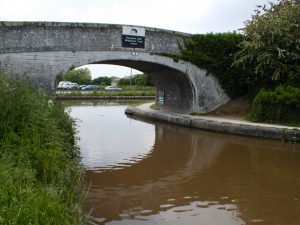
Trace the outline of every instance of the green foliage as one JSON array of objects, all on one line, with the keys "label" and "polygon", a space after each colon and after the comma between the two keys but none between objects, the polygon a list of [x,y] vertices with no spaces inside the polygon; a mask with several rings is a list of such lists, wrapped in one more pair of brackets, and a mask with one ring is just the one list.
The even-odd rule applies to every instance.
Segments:
[{"label": "green foliage", "polygon": [[206,34],[194,35],[184,41],[179,46],[181,52],[177,55],[162,53],[159,55],[170,57],[177,61],[181,59],[188,61],[214,75],[218,80],[223,88],[231,98],[247,95],[254,96],[262,88],[274,88],[280,84],[300,87],[300,6],[299,1],[293,0],[279,0],[277,4],[271,3],[269,9],[265,6],[259,6],[251,20],[245,22],[244,35],[234,33]]},{"label": "green foliage", "polygon": [[153,83],[151,81],[149,76],[145,74],[139,74],[135,76],[133,80],[134,85],[141,86],[153,86]]},{"label": "green foliage", "polygon": [[151,109],[156,110],[160,110],[159,106],[156,105],[156,103],[153,103],[150,107]]},{"label": "green foliage", "polygon": [[243,35],[235,33],[219,33],[215,34],[211,33],[209,34],[202,34],[194,35],[190,38],[184,41],[182,45],[180,45],[181,53],[176,57],[190,62],[216,76],[222,86],[230,97],[234,98],[248,93],[253,91],[254,85],[251,80],[253,75],[239,68],[233,67],[231,66],[234,61],[234,54],[241,49],[237,46],[243,41]]},{"label": "green foliage", "polygon": [[234,64],[249,71],[255,72],[255,79],[259,80],[259,86],[261,87],[265,86],[274,87],[280,84],[286,84],[300,87],[300,4],[293,0],[280,0],[277,4],[271,3],[269,9],[266,5],[258,7],[254,15],[251,20],[245,22],[245,26],[244,30],[245,38],[240,45],[241,49],[236,55],[236,60]]},{"label": "green foliage", "polygon": [[132,77],[130,82],[130,77],[122,78],[119,80],[118,84],[119,86],[130,85],[131,82],[131,85],[144,86],[153,86],[153,83],[151,81],[149,76],[145,74],[138,74],[133,76]]},{"label": "green foliage", "polygon": [[74,122],[62,108],[54,102],[41,91],[37,91],[23,82],[18,80],[11,80],[0,74],[0,195],[0,224],[81,224],[83,216],[82,209],[83,191],[82,172],[78,157],[79,153],[75,146],[74,131],[73,127]]},{"label": "green foliage", "polygon": [[106,86],[110,86],[112,81],[112,78],[111,77],[103,76],[105,77],[100,77],[93,79],[93,84],[98,85]]},{"label": "green foliage", "polygon": [[132,78],[130,82],[130,78],[121,78],[118,82],[118,86],[130,85],[132,82]]},{"label": "green foliage", "polygon": [[63,77],[64,82],[65,81],[69,81],[80,84],[81,85],[85,85],[90,84],[92,83],[91,74],[90,70],[87,68],[79,68],[81,69],[76,69],[68,71]]},{"label": "green foliage", "polygon": [[122,86],[123,91],[147,91],[156,92],[156,90],[155,86],[144,86],[130,85],[132,86],[128,85],[122,85],[121,88]]},{"label": "green foliage", "polygon": [[280,85],[273,91],[268,91],[264,89],[261,89],[253,101],[251,110],[250,115],[250,119],[257,122],[281,123],[285,123],[300,124],[300,89],[294,87],[288,86],[284,86]]}]

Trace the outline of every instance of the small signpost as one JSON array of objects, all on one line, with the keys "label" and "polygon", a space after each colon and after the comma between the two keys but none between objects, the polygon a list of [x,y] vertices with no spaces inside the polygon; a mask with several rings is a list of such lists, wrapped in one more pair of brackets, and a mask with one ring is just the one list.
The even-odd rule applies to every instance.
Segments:
[{"label": "small signpost", "polygon": [[123,26],[122,33],[122,47],[135,48],[144,48],[145,46],[145,28],[141,27],[127,26]]},{"label": "small signpost", "polygon": [[165,99],[165,91],[159,91],[158,96],[158,105],[160,106],[164,105]]}]

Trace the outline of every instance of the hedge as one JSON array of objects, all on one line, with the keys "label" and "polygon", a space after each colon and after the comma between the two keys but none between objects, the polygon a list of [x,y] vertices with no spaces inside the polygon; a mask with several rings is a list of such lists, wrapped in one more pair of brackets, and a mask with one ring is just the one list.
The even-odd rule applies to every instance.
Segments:
[{"label": "hedge", "polygon": [[251,109],[250,115],[250,119],[257,122],[278,123],[291,124],[295,124],[300,125],[300,89],[295,87],[290,86],[286,86],[280,85],[273,90],[269,90],[261,89],[254,99]]},{"label": "hedge", "polygon": [[231,98],[235,98],[244,95],[255,92],[256,86],[253,82],[253,73],[246,72],[243,68],[233,67],[235,54],[240,50],[239,44],[244,40],[244,36],[237,33],[231,33],[220,33],[198,34],[194,35],[180,43],[179,44],[180,52],[178,55],[160,54],[171,57],[176,61],[180,59],[191,62],[198,67],[207,71],[207,74],[212,73],[218,80],[222,87]]}]

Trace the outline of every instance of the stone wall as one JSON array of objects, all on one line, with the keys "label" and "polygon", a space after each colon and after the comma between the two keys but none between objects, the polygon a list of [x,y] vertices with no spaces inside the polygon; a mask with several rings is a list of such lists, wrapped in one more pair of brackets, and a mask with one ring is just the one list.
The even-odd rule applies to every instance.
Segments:
[{"label": "stone wall", "polygon": [[[123,48],[121,43],[122,25],[105,24],[71,23],[39,22],[0,22],[0,53],[38,52],[51,51],[108,51],[113,50],[120,51],[132,51],[132,48]],[[177,53],[178,51],[177,43],[191,35],[188,34],[160,29],[145,27],[146,34],[145,49],[137,49],[134,51],[159,52]]]}]

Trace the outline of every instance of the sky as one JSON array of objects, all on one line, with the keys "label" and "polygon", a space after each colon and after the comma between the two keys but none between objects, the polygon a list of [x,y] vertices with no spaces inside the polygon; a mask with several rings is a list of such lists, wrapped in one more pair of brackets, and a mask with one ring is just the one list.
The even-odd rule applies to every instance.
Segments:
[{"label": "sky", "polygon": [[[253,14],[256,5],[261,5],[266,4],[269,0],[168,0],[0,0],[0,21],[46,21],[69,22],[86,22],[99,23],[126,24],[160,28],[194,34],[198,33],[221,32],[233,31],[243,27],[244,21],[250,19]],[[118,66],[104,65],[92,65],[87,67],[92,71],[92,77],[105,76],[117,76],[121,77],[131,75],[131,69]],[[133,75],[139,71],[133,70]]]}]

